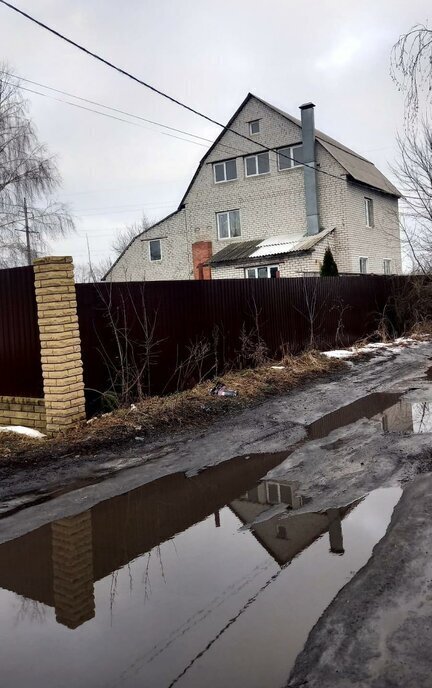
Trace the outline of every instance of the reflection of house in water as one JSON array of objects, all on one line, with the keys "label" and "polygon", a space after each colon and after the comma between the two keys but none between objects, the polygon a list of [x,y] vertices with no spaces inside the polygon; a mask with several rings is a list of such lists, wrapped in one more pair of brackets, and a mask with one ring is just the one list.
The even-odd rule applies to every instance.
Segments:
[{"label": "reflection of house in water", "polygon": [[[266,520],[259,521],[252,526],[251,531],[259,542],[281,566],[287,563],[327,531],[329,532],[330,550],[334,553],[343,554],[342,520],[348,512],[356,506],[362,500],[358,500],[349,506],[320,513],[302,513],[285,516],[278,514]],[[297,493],[299,484],[281,480],[265,480],[239,498],[230,503],[230,507],[244,524],[250,523],[263,514],[271,505],[280,504],[285,504],[288,511],[300,508],[304,503],[304,497]]]},{"label": "reflection of house in water", "polygon": [[320,418],[308,427],[308,439],[314,440],[326,437],[333,431],[365,419],[382,422],[382,429],[386,432],[432,432],[432,413],[429,403],[413,403],[400,398],[400,394],[391,392],[376,392],[365,396]]},{"label": "reflection of house in water", "polygon": [[387,432],[401,432],[428,433],[432,433],[432,402],[418,402],[403,399],[386,411],[383,416],[383,429]]},{"label": "reflection of house in water", "polygon": [[413,409],[411,404],[401,399],[401,401],[387,409],[382,416],[382,425],[384,432],[413,432]]},{"label": "reflection of house in water", "polygon": [[59,623],[74,629],[95,615],[94,584],[160,544],[214,513],[256,483],[272,468],[279,464],[290,452],[282,452],[274,455],[251,455],[249,459],[234,459],[207,470],[192,478],[187,478],[182,474],[170,475],[97,505],[90,510],[76,516],[62,519],[0,545],[0,586],[24,597],[55,608],[56,618]]}]

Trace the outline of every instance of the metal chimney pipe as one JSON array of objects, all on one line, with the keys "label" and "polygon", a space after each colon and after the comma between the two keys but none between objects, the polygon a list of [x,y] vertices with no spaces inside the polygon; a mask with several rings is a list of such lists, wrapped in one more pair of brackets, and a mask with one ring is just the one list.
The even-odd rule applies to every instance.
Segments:
[{"label": "metal chimney pipe", "polygon": [[315,235],[320,232],[319,222],[317,188],[316,176],[315,141],[314,104],[310,102],[300,106],[301,114],[302,137],[303,147],[303,162],[305,197],[306,205],[307,227],[307,235]]}]

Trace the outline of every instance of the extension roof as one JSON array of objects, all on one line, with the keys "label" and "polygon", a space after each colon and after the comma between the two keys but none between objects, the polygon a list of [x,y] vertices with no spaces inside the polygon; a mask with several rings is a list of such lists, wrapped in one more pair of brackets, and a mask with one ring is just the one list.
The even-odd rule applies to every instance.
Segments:
[{"label": "extension roof", "polygon": [[301,234],[295,235],[278,235],[267,238],[229,244],[212,256],[208,263],[210,266],[217,266],[223,264],[237,262],[243,262],[248,259],[253,260],[266,257],[303,253],[311,250],[318,243],[334,231],[334,227],[330,229],[324,230],[315,235],[309,236],[305,236]]}]

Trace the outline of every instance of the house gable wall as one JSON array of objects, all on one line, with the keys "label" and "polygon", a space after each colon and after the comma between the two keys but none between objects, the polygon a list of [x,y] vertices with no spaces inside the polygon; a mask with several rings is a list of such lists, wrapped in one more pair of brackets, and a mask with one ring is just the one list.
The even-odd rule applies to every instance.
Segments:
[{"label": "house gable wall", "polygon": [[[180,210],[146,231],[135,239],[112,269],[107,277],[107,281],[183,280],[192,278],[193,274],[192,268],[191,247],[192,242],[188,236],[185,211]],[[151,261],[149,254],[149,243],[151,239],[161,239],[162,261]]]}]

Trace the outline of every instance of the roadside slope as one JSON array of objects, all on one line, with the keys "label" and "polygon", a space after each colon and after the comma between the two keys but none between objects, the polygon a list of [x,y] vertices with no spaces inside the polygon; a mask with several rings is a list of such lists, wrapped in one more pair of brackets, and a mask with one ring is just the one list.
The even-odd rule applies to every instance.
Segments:
[{"label": "roadside slope", "polygon": [[372,557],[366,566],[343,588],[313,629],[303,651],[298,657],[287,686],[291,688],[381,688],[429,688],[431,684],[430,641],[432,634],[432,563],[430,555],[432,546],[432,475],[418,477],[406,487],[399,503],[396,507],[386,535],[376,546]]}]

